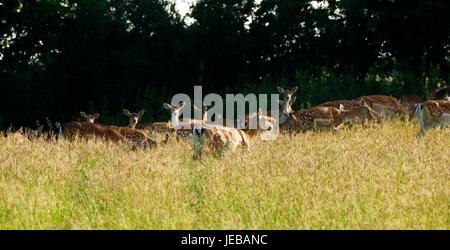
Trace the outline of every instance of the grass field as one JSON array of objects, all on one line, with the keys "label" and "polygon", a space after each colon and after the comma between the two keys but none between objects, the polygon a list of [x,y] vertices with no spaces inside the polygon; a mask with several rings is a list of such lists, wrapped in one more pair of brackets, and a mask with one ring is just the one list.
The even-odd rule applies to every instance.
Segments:
[{"label": "grass field", "polygon": [[133,151],[124,146],[92,141],[84,142],[29,140],[19,134],[10,134],[6,137],[0,136],[0,229],[450,229],[450,166],[448,161],[450,154],[450,130],[432,129],[422,139],[415,139],[418,128],[416,122],[395,121],[348,128],[335,132],[310,132],[292,137],[284,135],[275,141],[258,141],[250,151],[243,151],[221,158],[207,153],[201,160],[192,160],[192,144],[171,142],[154,149]]}]

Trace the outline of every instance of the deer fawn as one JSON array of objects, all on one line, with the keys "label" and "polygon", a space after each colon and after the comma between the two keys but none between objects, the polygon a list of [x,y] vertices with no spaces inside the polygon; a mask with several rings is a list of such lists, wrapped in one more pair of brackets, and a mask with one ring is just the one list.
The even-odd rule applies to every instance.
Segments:
[{"label": "deer fawn", "polygon": [[369,107],[379,114],[382,114],[388,116],[393,116],[394,114],[403,115],[404,115],[408,113],[402,106],[395,98],[391,96],[377,95],[372,95],[370,96],[363,96],[356,99],[354,100],[359,101],[363,100],[362,99],[367,103]]},{"label": "deer fawn", "polygon": [[439,125],[443,128],[450,124],[450,101],[442,100],[436,100],[432,101],[431,100],[423,102],[417,105],[415,113],[416,116],[420,125],[420,130],[417,136],[419,137],[425,134],[427,130],[438,125]]},{"label": "deer fawn", "polygon": [[132,113],[126,109],[123,110],[123,111],[125,115],[129,117],[129,122],[128,127],[132,129],[135,129],[136,125],[138,122],[141,116],[144,114],[145,110],[141,110],[137,113]]},{"label": "deer fawn", "polygon": [[185,118],[182,120],[179,119],[181,109],[185,106],[185,102],[181,102],[178,106],[167,104],[169,103],[164,103],[163,105],[167,110],[171,111],[171,118],[170,122],[171,128],[171,132],[175,132],[177,140],[181,138],[192,138],[193,134],[192,133],[192,128],[195,126],[200,126],[204,125],[206,120],[207,114],[205,109],[203,109],[203,118],[202,120],[198,120],[187,118]]},{"label": "deer fawn", "polygon": [[86,122],[90,123],[94,123],[95,119],[97,119],[100,115],[97,113],[92,114],[94,115],[86,114],[85,112],[81,111],[80,113],[81,117],[85,119]]},{"label": "deer fawn", "polygon": [[70,122],[63,125],[57,122],[55,124],[58,130],[59,134],[62,138],[66,138],[72,141],[76,137],[85,138],[87,139],[96,137],[115,142],[123,142],[127,140],[116,130],[110,127],[104,126],[100,126],[96,124],[88,122]]},{"label": "deer fawn", "polygon": [[269,116],[263,116],[260,108],[257,115],[258,124],[263,124],[256,129],[249,129],[247,132],[240,129],[227,127],[218,125],[218,126],[210,125],[196,125],[193,130],[194,146],[194,157],[196,158],[201,155],[205,144],[209,145],[222,156],[227,151],[235,152],[238,147],[249,148],[255,139],[259,130],[262,129],[271,131],[275,123],[275,119]]},{"label": "deer fawn", "polygon": [[317,106],[320,107],[333,107],[339,109],[343,112],[344,119],[343,123],[352,122],[362,122],[368,119],[374,119],[376,120],[381,118],[384,116],[377,113],[371,109],[364,99],[361,99],[361,101],[342,100],[326,102]]}]

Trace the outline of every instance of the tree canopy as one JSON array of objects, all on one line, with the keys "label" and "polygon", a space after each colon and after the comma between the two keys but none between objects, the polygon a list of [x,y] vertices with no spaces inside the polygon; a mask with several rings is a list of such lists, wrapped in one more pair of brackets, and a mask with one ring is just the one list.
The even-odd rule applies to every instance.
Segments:
[{"label": "tree canopy", "polygon": [[425,90],[448,83],[450,56],[450,24],[447,20],[450,2],[442,0],[337,0],[319,1],[293,0],[199,0],[192,6],[189,16],[194,21],[189,26],[176,10],[173,1],[159,0],[7,0],[0,2],[0,128],[7,128],[10,124],[31,126],[37,120],[49,119],[64,121],[75,119],[79,111],[99,112],[103,123],[124,123],[126,117],[120,114],[122,109],[146,109],[144,121],[167,119],[169,115],[162,107],[162,102],[169,102],[172,95],[181,92],[192,94],[194,85],[201,84],[205,92],[232,93],[250,91],[275,92],[275,85],[299,85],[301,91],[298,105],[313,104],[334,98],[354,98],[361,94],[378,93],[397,95],[410,93],[425,96]]}]

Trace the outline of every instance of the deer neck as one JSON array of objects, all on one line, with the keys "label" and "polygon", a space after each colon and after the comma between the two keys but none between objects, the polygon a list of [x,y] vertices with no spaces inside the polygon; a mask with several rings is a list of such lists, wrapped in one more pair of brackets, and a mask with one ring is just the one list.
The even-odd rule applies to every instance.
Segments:
[{"label": "deer neck", "polygon": [[170,122],[171,126],[175,128],[179,126],[180,124],[179,117],[179,113],[177,112],[173,112],[171,116],[171,120]]},{"label": "deer neck", "polygon": [[247,133],[250,140],[254,140],[255,139],[257,135],[259,130],[257,129],[250,129],[245,133]]}]

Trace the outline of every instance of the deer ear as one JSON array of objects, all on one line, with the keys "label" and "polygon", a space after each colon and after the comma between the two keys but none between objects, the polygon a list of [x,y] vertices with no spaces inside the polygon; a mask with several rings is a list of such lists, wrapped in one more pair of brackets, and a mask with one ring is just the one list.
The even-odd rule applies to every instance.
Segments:
[{"label": "deer ear", "polygon": [[293,96],[290,102],[290,106],[291,105],[296,101],[296,97],[294,96]]},{"label": "deer ear", "polygon": [[285,90],[283,88],[279,87],[277,87],[277,91],[278,90],[280,94],[284,94]]},{"label": "deer ear", "polygon": [[138,116],[142,116],[144,114],[145,110],[141,110],[138,112]]},{"label": "deer ear", "polygon": [[100,116],[99,113],[95,113],[93,116],[96,118],[98,118]]},{"label": "deer ear", "polygon": [[169,103],[165,103],[163,104],[164,108],[166,108],[168,110],[172,111],[173,109],[172,105],[168,104]]},{"label": "deer ear", "polygon": [[360,102],[360,106],[365,106],[366,104],[365,100],[363,99],[361,99]]},{"label": "deer ear", "polygon": [[80,113],[81,117],[86,118],[86,116],[85,112],[81,111]]},{"label": "deer ear", "polygon": [[131,116],[130,112],[126,109],[123,109],[124,114],[127,116]]},{"label": "deer ear", "polygon": [[294,86],[296,87],[292,88],[291,92],[289,93],[294,94],[295,94],[298,89],[298,86]]}]

